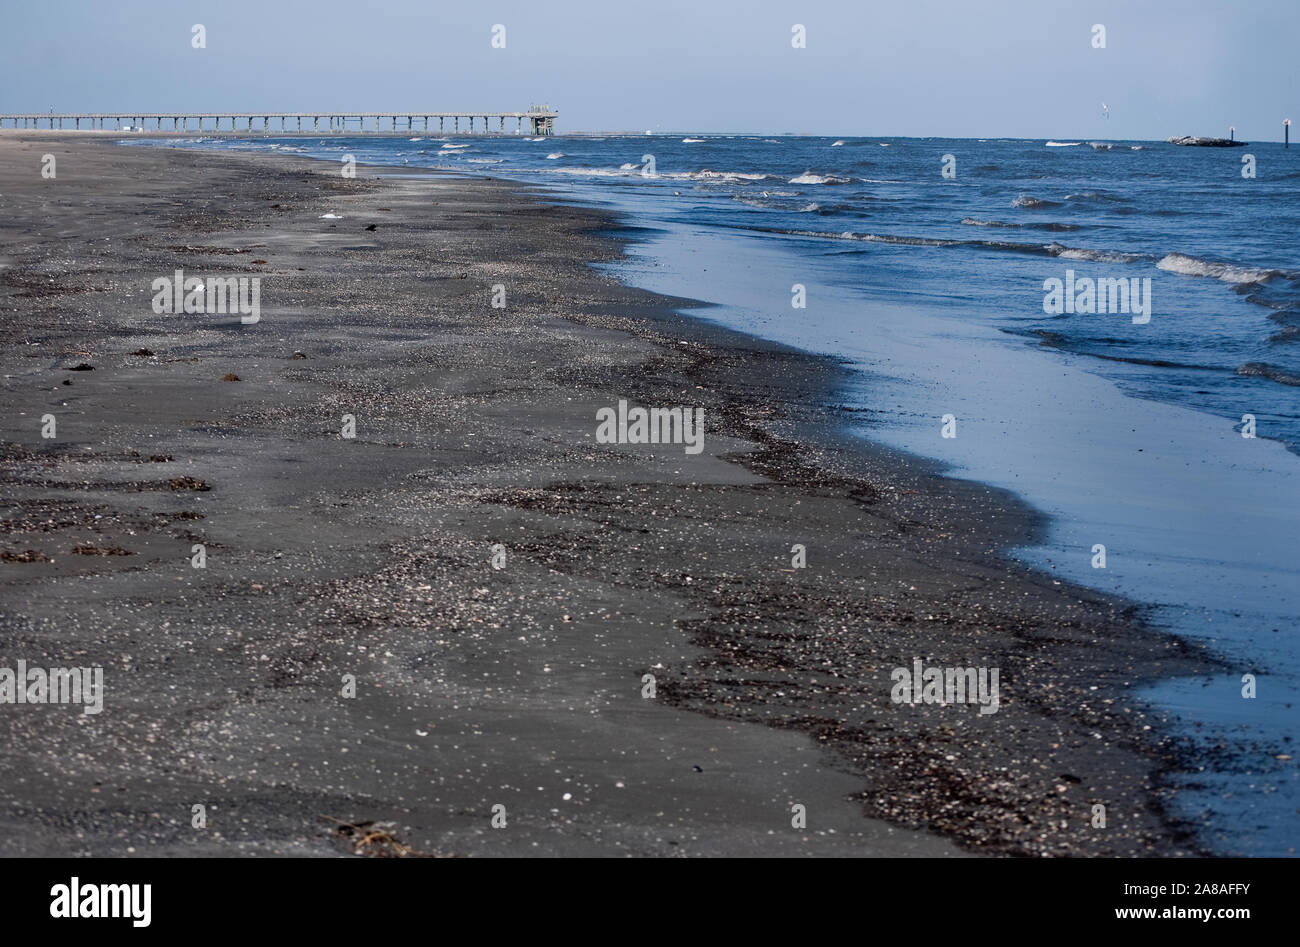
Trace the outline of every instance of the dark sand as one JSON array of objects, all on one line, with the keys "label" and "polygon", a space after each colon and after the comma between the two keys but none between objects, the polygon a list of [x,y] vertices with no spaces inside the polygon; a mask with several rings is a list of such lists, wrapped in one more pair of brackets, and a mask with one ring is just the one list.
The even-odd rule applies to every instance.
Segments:
[{"label": "dark sand", "polygon": [[[393,835],[420,852],[467,855],[871,855],[1196,853],[1186,829],[1164,816],[1160,774],[1178,755],[1159,718],[1128,696],[1142,680],[1209,667],[1208,656],[1138,624],[1130,606],[1010,566],[997,553],[1043,526],[1009,497],[840,435],[840,366],[676,315],[666,299],[623,287],[585,264],[619,255],[601,213],[545,204],[520,186],[483,178],[340,176],[336,167],[304,160],[119,147],[87,135],[0,135],[0,331],[4,332],[0,493],[6,554],[35,550],[50,561],[0,561],[0,665],[104,665],[107,700],[98,717],[67,706],[0,706],[2,854],[335,854],[352,850],[332,820],[393,822]],[[597,445],[594,412],[623,398],[642,405],[703,405],[706,450]],[[890,671],[917,657],[929,664],[1000,667],[1001,710],[891,704]],[[261,323],[244,327],[235,316],[154,315],[150,282],[180,268],[195,276],[261,275]],[[808,546],[808,569],[789,569],[794,542]],[[192,543],[207,544],[207,569],[190,568]],[[39,177],[44,152],[57,155],[57,180]],[[490,568],[492,543],[508,548],[507,568]],[[57,439],[40,438],[43,414],[58,417]],[[1107,828],[1090,827],[1091,805],[1107,805]],[[807,829],[791,828],[791,805],[807,806]],[[507,286],[507,309],[490,308],[495,283]],[[356,415],[357,438],[340,438],[343,414]],[[658,677],[657,698],[641,698],[644,673]],[[340,697],[344,674],[356,675],[357,699]],[[207,828],[191,827],[192,805],[207,806]],[[506,806],[506,828],[489,824],[495,804]],[[130,554],[72,554],[77,546]]]}]

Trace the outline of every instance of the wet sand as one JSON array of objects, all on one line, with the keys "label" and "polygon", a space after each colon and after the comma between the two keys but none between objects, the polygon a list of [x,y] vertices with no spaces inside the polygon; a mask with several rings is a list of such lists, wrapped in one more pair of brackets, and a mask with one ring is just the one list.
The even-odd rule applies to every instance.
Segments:
[{"label": "wet sand", "polygon": [[[1213,669],[1210,655],[1139,624],[1132,606],[1016,567],[998,550],[1030,540],[1044,525],[1006,493],[942,477],[928,464],[841,434],[842,366],[678,315],[672,300],[624,287],[586,264],[618,258],[617,223],[596,211],[549,205],[519,185],[483,178],[391,175],[299,159],[122,147],[88,135],[0,135],[0,320],[4,395],[0,495],[5,521],[0,580],[0,666],[104,666],[104,713],[63,706],[0,705],[4,855],[335,855],[353,850],[335,822],[395,822],[390,832],[418,852],[463,855],[1165,855],[1198,853],[1186,827],[1167,817],[1162,776],[1181,753],[1158,717],[1129,696],[1145,680]],[[645,406],[703,406],[705,449],[597,444],[595,411],[624,399]],[[155,315],[151,282],[180,268],[189,276],[260,276],[261,322],[244,326],[236,315]],[[891,703],[891,669],[926,665],[999,667],[1000,709]],[[40,178],[42,154],[57,156],[57,179]],[[806,545],[808,568],[791,569],[792,544]],[[191,568],[193,544],[206,546],[206,569]],[[56,415],[57,437],[41,438],[43,415]],[[1095,803],[1107,805],[1107,827],[1091,827]],[[793,805],[806,806],[806,829],[791,826]],[[355,416],[356,438],[340,437],[345,415]],[[192,826],[193,805],[206,806],[207,826]],[[506,308],[492,308],[493,286],[505,286]],[[505,569],[491,565],[494,544],[505,546]]]}]

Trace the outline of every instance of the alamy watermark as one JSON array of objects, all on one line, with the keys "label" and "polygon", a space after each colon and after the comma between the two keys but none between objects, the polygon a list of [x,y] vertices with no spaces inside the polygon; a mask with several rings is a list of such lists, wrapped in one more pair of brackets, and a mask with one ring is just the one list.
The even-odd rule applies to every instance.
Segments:
[{"label": "alamy watermark", "polygon": [[83,714],[98,715],[103,710],[103,667],[40,668],[28,666],[26,660],[18,660],[16,668],[0,667],[0,704],[83,704]]},{"label": "alamy watermark", "polygon": [[639,407],[628,408],[626,400],[619,400],[617,409],[605,406],[596,411],[597,428],[596,441],[601,444],[684,444],[686,454],[699,454],[703,449],[704,425],[704,409],[700,407],[649,408]]},{"label": "alamy watermark", "polygon": [[252,325],[260,321],[260,277],[185,277],[182,270],[176,270],[173,277],[160,277],[152,281],[151,287],[154,292],[152,307],[155,314],[240,314],[242,324]]},{"label": "alamy watermark", "polygon": [[973,667],[925,667],[921,659],[916,657],[911,668],[904,667],[896,668],[891,672],[891,680],[895,683],[890,692],[893,703],[916,704],[979,704],[979,715],[995,714],[1000,707],[999,690],[999,668]]},{"label": "alamy watermark", "polygon": [[1114,313],[1132,314],[1132,324],[1145,324],[1150,321],[1152,306],[1151,278],[1097,278],[1083,277],[1076,279],[1074,270],[1067,268],[1064,280],[1054,277],[1044,280],[1043,288],[1046,292],[1043,303],[1043,311],[1050,315]]},{"label": "alamy watermark", "polygon": [[68,884],[56,884],[50,890],[51,897],[50,916],[56,918],[130,918],[133,926],[139,928],[148,927],[151,922],[151,884],[82,884],[77,876],[73,876]]}]

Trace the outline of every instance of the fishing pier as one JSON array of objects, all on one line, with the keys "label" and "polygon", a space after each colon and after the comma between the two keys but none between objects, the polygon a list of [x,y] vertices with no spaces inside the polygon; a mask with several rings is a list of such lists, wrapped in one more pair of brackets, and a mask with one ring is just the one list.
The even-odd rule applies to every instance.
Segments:
[{"label": "fishing pier", "polygon": [[[435,131],[439,134],[497,135],[522,134],[525,126],[532,137],[553,135],[557,114],[546,105],[519,112],[444,112],[423,110],[371,112],[243,112],[199,113],[119,111],[103,113],[0,113],[0,128],[130,132],[176,135],[196,133],[233,136],[348,135],[393,136]],[[515,127],[507,132],[507,121],[515,121]],[[436,128],[430,128],[430,120],[437,120]]]}]

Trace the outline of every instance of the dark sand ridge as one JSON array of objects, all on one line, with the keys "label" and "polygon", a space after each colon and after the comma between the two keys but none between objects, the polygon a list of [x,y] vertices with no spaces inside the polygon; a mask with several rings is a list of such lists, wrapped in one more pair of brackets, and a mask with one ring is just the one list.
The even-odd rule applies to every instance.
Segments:
[{"label": "dark sand ridge", "polygon": [[[1178,751],[1154,715],[1126,695],[1143,679],[1208,668],[1207,656],[1137,623],[1129,606],[1010,566],[996,554],[1043,525],[1004,493],[938,476],[933,468],[841,435],[835,401],[842,367],[672,313],[667,299],[624,287],[584,264],[619,255],[602,213],[544,204],[519,186],[483,178],[341,178],[335,166],[296,158],[125,148],[82,136],[0,136],[0,329],[3,333],[3,551],[36,550],[54,561],[0,562],[0,666],[104,664],[107,695],[102,715],[49,706],[0,706],[4,854],[326,854],[349,850],[330,821],[393,820],[398,837],[420,851],[461,854],[1105,854],[1194,853],[1185,828],[1164,817],[1159,775]],[[708,429],[703,455],[687,456],[680,446],[598,446],[594,412],[623,398],[642,405],[703,405]],[[262,322],[243,327],[235,316],[154,315],[150,282],[179,268],[194,276],[262,275]],[[925,663],[1001,668],[1001,710],[981,718],[974,707],[892,705],[890,669]],[[807,545],[809,568],[789,569],[792,543]],[[189,567],[191,543],[207,543],[207,569]],[[57,180],[38,176],[43,152],[57,155]],[[508,547],[507,569],[489,567],[492,543]],[[58,439],[38,436],[44,413],[57,415]],[[1094,802],[1108,805],[1106,829],[1088,824]],[[507,286],[508,309],[489,307],[494,283]],[[191,828],[193,804],[208,806],[208,828]],[[808,829],[790,827],[794,803],[807,806]],[[356,674],[358,698],[341,698],[342,675]],[[356,440],[340,438],[343,414],[356,415]],[[657,675],[658,697],[641,698],[643,674]],[[507,828],[489,826],[494,804],[506,806]],[[71,554],[79,546],[130,555]]]}]

